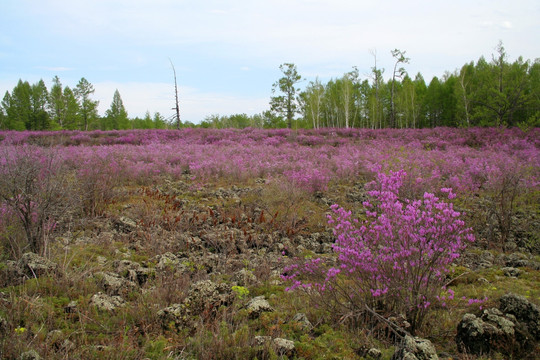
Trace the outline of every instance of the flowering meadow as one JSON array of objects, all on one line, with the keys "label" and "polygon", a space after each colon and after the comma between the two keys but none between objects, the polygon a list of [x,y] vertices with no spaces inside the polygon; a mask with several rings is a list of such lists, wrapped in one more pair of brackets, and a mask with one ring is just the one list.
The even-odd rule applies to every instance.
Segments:
[{"label": "flowering meadow", "polygon": [[17,151],[18,146],[43,146],[49,148],[69,167],[78,171],[80,176],[107,176],[113,176],[118,183],[133,182],[147,185],[162,176],[178,177],[182,174],[191,174],[196,181],[204,182],[223,179],[233,182],[257,178],[286,180],[310,192],[323,191],[332,183],[356,181],[360,175],[374,174],[378,171],[406,170],[409,189],[421,193],[446,187],[451,188],[459,196],[483,192],[498,192],[508,178],[514,178],[518,187],[531,190],[538,189],[540,176],[540,129],[532,129],[526,133],[519,129],[491,128],[479,128],[463,129],[441,128],[417,130],[411,129],[398,130],[394,129],[372,130],[367,129],[265,130],[247,128],[242,130],[187,129],[178,131],[164,130],[153,130],[73,132],[0,132],[0,146],[7,151]]},{"label": "flowering meadow", "polygon": [[[540,129],[509,128],[359,129],[198,129],[172,130],[0,132],[0,332],[0,358],[18,358],[21,353],[35,350],[45,358],[138,358],[167,359],[173,356],[205,359],[300,358],[364,358],[371,347],[385,347],[383,358],[390,358],[399,337],[408,332],[432,339],[438,347],[455,356],[469,345],[455,344],[457,325],[464,312],[484,310],[509,290],[537,302],[540,273],[538,229],[540,205]],[[532,351],[530,347],[513,348],[516,339],[505,338],[495,350],[512,357]],[[38,266],[29,262],[38,257]]]}]

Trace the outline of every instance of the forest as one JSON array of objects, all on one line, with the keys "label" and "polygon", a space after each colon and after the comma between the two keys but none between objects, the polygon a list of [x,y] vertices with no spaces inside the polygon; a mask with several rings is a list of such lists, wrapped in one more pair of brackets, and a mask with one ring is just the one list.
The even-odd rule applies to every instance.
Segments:
[{"label": "forest", "polygon": [[[283,76],[273,86],[268,110],[256,115],[237,114],[229,115],[210,114],[198,124],[188,122],[178,123],[175,116],[167,118],[157,112],[152,116],[148,111],[143,118],[129,118],[118,89],[114,94],[110,107],[102,117],[98,113],[98,101],[92,99],[94,86],[83,76],[74,89],[63,85],[57,75],[48,90],[43,79],[33,85],[21,79],[11,92],[6,91],[0,106],[0,130],[102,130],[143,129],[178,127],[245,128],[313,128],[332,127],[355,128],[427,128],[438,127],[505,126],[536,127],[540,125],[540,59],[524,60],[521,56],[511,63],[503,45],[499,43],[490,61],[483,57],[465,64],[453,72],[448,71],[441,77],[434,77],[427,83],[421,73],[411,76],[407,73],[406,66],[410,61],[405,52],[397,49],[393,50],[394,65],[392,69],[377,68],[377,55],[370,73],[362,77],[357,67],[341,76],[324,83],[317,79],[308,82],[304,81],[295,64],[286,62],[280,66]],[[303,89],[299,88],[300,83],[306,84]]]}]

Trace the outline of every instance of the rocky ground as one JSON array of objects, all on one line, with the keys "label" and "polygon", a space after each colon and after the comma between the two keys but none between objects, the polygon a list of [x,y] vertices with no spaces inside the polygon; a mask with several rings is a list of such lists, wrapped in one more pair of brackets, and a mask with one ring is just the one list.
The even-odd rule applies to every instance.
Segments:
[{"label": "rocky ground", "polygon": [[[480,201],[458,204],[466,207],[478,240],[454,265],[447,285],[456,293],[446,307],[435,307],[414,337],[408,333],[406,321],[398,316],[368,324],[337,316],[311,304],[308,294],[285,291],[286,286],[280,277],[284,266],[297,256],[331,256],[334,238],[325,217],[333,202],[357,211],[365,197],[362,184],[337,184],[324,193],[309,194],[295,189],[284,189],[260,179],[239,186],[220,183],[196,185],[187,178],[179,181],[166,180],[153,186],[120,188],[97,216],[62,222],[50,240],[44,256],[27,252],[16,260],[3,260],[0,266],[0,359],[276,359],[280,358],[329,359],[479,359],[534,358],[539,349],[540,329],[540,258],[538,254],[538,214],[516,211],[511,235],[503,245],[498,240],[498,231]],[[483,299],[470,305],[464,298]]]}]

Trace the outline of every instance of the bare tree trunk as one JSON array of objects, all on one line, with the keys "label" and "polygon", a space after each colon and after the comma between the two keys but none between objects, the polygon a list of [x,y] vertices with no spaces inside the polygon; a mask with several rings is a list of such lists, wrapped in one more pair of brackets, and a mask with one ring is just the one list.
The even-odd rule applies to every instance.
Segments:
[{"label": "bare tree trunk", "polygon": [[175,108],[174,108],[176,112],[176,125],[177,129],[180,129],[180,121],[179,102],[178,97],[177,80],[175,68],[171,60],[169,59],[170,62],[173,70],[175,86]]}]

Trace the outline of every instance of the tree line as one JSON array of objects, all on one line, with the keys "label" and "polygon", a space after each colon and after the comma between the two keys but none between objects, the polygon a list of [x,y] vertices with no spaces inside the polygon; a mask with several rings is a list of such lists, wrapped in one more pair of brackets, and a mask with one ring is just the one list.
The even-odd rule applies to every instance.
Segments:
[{"label": "tree line", "polygon": [[[490,61],[481,56],[476,63],[471,61],[452,73],[447,72],[440,78],[434,76],[428,84],[420,72],[413,77],[407,73],[406,66],[410,61],[405,52],[398,49],[390,51],[395,63],[385,81],[385,69],[377,67],[377,54],[373,51],[374,65],[363,79],[356,67],[342,76],[323,83],[317,78],[302,89],[298,86],[303,80],[294,63],[285,63],[280,66],[283,76],[273,84],[268,110],[258,114],[209,115],[198,125],[187,122],[182,123],[184,127],[240,128],[249,127],[279,128],[283,127],[316,128],[326,127],[405,128],[491,126],[516,126],[535,127],[540,126],[540,59],[525,60],[521,57],[510,63],[503,44],[499,43]],[[57,75],[49,91],[42,80],[32,85],[20,80],[11,93],[7,91],[0,105],[0,129],[31,130],[52,130],[63,129],[95,130],[163,128],[174,127],[172,123],[158,113],[151,117],[149,112],[142,118],[129,118],[117,89],[110,107],[101,118],[97,112],[98,102],[90,98],[95,89],[85,78],[81,79],[74,89],[62,85]]]},{"label": "tree line", "polygon": [[395,61],[387,82],[383,76],[385,69],[377,68],[377,55],[373,53],[375,62],[367,79],[361,79],[357,68],[324,84],[317,79],[309,82],[303,91],[295,86],[302,80],[294,64],[286,63],[280,66],[284,76],[274,84],[273,91],[279,95],[272,96],[270,104],[274,114],[286,119],[286,126],[291,127],[298,113],[297,126],[313,128],[328,127],[403,128],[491,126],[540,126],[540,59],[525,60],[521,57],[510,63],[504,47],[500,42],[489,63],[483,56],[476,62],[467,63],[452,73],[447,72],[440,78],[434,76],[428,85],[420,73],[411,78],[404,67],[410,60],[404,51],[396,49],[390,52]]},{"label": "tree line", "polygon": [[129,118],[118,90],[115,91],[111,105],[106,111],[104,116],[98,116],[98,102],[91,97],[95,90],[92,84],[83,77],[72,90],[69,86],[62,86],[59,76],[55,76],[50,90],[48,90],[43,80],[31,85],[28,81],[19,81],[10,94],[7,90],[0,104],[0,129],[21,130],[93,130],[134,129],[167,128],[169,124],[157,111],[153,117],[147,112],[144,118]]}]

